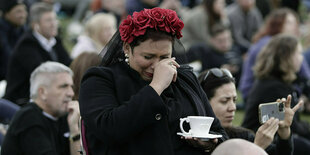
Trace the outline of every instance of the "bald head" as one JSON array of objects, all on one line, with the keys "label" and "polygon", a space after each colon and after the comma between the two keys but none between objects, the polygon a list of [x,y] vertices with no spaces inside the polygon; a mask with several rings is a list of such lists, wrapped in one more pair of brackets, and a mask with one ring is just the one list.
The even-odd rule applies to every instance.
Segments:
[{"label": "bald head", "polygon": [[267,154],[263,149],[251,142],[241,139],[231,139],[226,141],[221,144],[213,151],[212,155],[249,155],[247,154],[256,155],[267,155]]}]

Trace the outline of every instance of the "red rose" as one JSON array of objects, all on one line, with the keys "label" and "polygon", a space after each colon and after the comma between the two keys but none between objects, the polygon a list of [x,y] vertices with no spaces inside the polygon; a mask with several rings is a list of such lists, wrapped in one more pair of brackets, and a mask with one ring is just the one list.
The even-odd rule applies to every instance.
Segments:
[{"label": "red rose", "polygon": [[175,32],[177,38],[180,39],[182,36],[181,30],[183,29],[184,25],[183,21],[179,19],[178,18],[177,22],[174,23],[173,26],[175,30],[176,34]]},{"label": "red rose", "polygon": [[126,42],[131,43],[133,41],[134,37],[133,35],[132,37],[132,32],[134,29],[134,24],[132,19],[130,15],[128,15],[127,18],[128,19],[126,19],[120,24],[119,29],[120,35],[122,40]]},{"label": "red rose", "polygon": [[145,34],[146,30],[150,28],[166,32],[176,36],[178,39],[182,37],[181,31],[184,26],[184,24],[178,17],[175,11],[170,10],[168,9],[155,8],[151,9],[145,9],[142,11],[138,12],[134,12],[133,16],[128,15],[126,19],[122,22],[119,28],[119,30],[122,41],[130,43],[137,37]]},{"label": "red rose", "polygon": [[167,10],[167,15],[165,19],[165,31],[169,33],[171,33],[169,32],[175,33],[175,30],[172,26],[176,21],[177,23],[178,17],[175,11],[171,10]]},{"label": "red rose", "polygon": [[135,24],[135,28],[137,28],[139,30],[145,29],[151,25],[152,25],[151,20],[148,15],[145,11],[142,11],[138,12],[134,12],[133,15],[133,21]]},{"label": "red rose", "polygon": [[154,21],[156,23],[155,28],[155,29],[160,28],[164,28],[165,26],[164,19],[166,16],[166,9],[164,9],[156,7],[157,8],[150,9],[146,9],[146,11],[148,14]]}]

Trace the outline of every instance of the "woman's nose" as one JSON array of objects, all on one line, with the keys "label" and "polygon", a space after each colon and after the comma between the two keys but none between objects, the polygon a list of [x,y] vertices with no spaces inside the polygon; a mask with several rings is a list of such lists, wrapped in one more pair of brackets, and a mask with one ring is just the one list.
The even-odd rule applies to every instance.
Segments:
[{"label": "woman's nose", "polygon": [[160,59],[154,59],[151,63],[151,68],[154,69],[156,65],[160,62]]},{"label": "woman's nose", "polygon": [[231,111],[236,111],[236,105],[232,100],[229,104],[228,110]]}]

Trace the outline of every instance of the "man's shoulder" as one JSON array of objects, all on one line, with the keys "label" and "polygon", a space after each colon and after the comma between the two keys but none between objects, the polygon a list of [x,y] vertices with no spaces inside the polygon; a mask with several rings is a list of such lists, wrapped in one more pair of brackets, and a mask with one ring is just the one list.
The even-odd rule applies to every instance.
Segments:
[{"label": "man's shoulder", "polygon": [[17,49],[23,49],[25,47],[30,47],[35,48],[34,44],[35,46],[36,44],[38,45],[39,43],[35,38],[32,33],[32,31],[28,30],[29,31],[25,31],[25,32],[21,37],[17,43],[16,46]]},{"label": "man's shoulder", "polygon": [[40,127],[44,121],[44,117],[41,110],[38,107],[35,103],[28,103],[28,104],[21,108],[15,115],[10,125],[15,131],[16,132],[20,132],[20,130],[32,127],[33,126],[39,125]]}]

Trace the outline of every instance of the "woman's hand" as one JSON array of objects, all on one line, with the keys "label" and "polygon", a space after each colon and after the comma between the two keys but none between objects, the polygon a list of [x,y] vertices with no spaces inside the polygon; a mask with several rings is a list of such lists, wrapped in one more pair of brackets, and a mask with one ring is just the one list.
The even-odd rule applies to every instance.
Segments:
[{"label": "woman's hand", "polygon": [[188,137],[183,137],[182,135],[181,139],[185,139],[190,145],[196,148],[198,148],[205,151],[206,152],[210,152],[215,149],[217,142],[218,144],[218,139],[212,139],[208,141],[203,141],[198,138]]},{"label": "woman's hand", "polygon": [[281,102],[285,103],[285,118],[279,122],[279,126],[278,133],[281,139],[287,139],[289,138],[291,133],[290,128],[291,125],[293,120],[294,115],[297,110],[303,106],[303,102],[304,101],[300,100],[297,105],[295,105],[292,109],[291,106],[291,95],[289,95],[288,94],[287,99],[283,98],[281,100],[279,99],[278,98],[277,102]]},{"label": "woman's hand", "polygon": [[272,118],[270,119],[258,128],[258,129],[255,136],[254,143],[264,149],[268,147],[272,142],[274,138],[274,136],[278,129],[279,125],[279,120],[274,118]]},{"label": "woman's hand", "polygon": [[159,62],[155,65],[152,82],[150,84],[159,95],[169,86],[172,81],[174,81],[175,82],[177,78],[177,71],[176,69],[181,66],[175,61],[175,58],[167,58],[169,59],[164,59]]}]

